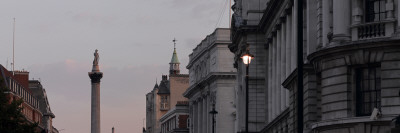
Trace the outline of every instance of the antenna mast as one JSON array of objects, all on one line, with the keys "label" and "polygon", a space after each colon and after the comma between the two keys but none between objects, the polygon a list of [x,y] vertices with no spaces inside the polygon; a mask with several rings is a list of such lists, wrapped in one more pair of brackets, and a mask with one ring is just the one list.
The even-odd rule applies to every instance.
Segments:
[{"label": "antenna mast", "polygon": [[8,71],[8,68],[9,58],[7,58],[6,64],[6,68]]},{"label": "antenna mast", "polygon": [[14,17],[13,30],[13,58],[12,69],[14,75],[15,67],[15,22],[16,24],[15,19]]}]

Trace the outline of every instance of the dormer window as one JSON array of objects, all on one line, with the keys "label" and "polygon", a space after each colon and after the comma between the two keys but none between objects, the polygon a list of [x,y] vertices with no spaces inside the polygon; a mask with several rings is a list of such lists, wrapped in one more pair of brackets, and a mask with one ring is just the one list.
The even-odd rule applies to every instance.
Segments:
[{"label": "dormer window", "polygon": [[366,0],[365,3],[365,22],[376,22],[384,20],[386,17],[386,5],[385,0]]}]

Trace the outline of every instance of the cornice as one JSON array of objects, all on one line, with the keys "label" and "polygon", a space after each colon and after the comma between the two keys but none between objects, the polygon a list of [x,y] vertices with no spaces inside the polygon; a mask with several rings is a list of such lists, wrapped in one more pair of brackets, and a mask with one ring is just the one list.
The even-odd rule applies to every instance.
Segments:
[{"label": "cornice", "polygon": [[329,45],[326,47],[324,47],[317,51],[311,54],[307,57],[308,60],[313,63],[328,56],[335,55],[342,55],[346,53],[350,53],[356,51],[354,50],[367,49],[373,49],[377,50],[378,49],[382,49],[390,47],[393,47],[400,48],[400,39],[396,38],[392,38],[387,38],[373,39],[367,40],[355,41],[334,45]]},{"label": "cornice", "polygon": [[[285,88],[289,90],[291,90],[294,88],[289,88],[291,84],[296,83],[297,77],[297,73],[298,69],[296,67],[292,72],[284,81],[281,85]],[[303,67],[304,70],[303,73],[313,73],[315,72],[312,65],[310,64],[304,64]]]},{"label": "cornice", "polygon": [[269,124],[265,126],[261,131],[262,132],[266,132],[270,129],[271,129],[277,125],[275,124],[280,124],[278,123],[285,120],[283,119],[287,119],[291,116],[289,116],[290,111],[289,107],[287,108],[281,113],[272,121],[268,123]]},{"label": "cornice", "polygon": [[201,50],[200,52],[195,55],[191,59],[186,67],[188,70],[191,66],[192,68],[192,66],[194,63],[195,62],[206,53],[210,52],[209,51],[209,50],[218,45],[227,45],[231,44],[231,41],[224,41],[218,40],[214,42],[213,42],[209,45]]},{"label": "cornice", "polygon": [[209,74],[206,77],[192,85],[183,93],[183,96],[189,98],[193,96],[194,94],[198,92],[208,84],[216,79],[232,79],[236,78],[236,73],[234,72],[213,72]]},{"label": "cornice", "polygon": [[[281,26],[282,23],[286,21],[286,16],[289,14],[291,14],[291,11],[293,0],[270,0],[272,1],[268,2],[266,10],[264,11],[262,19],[260,21],[259,25],[260,29],[264,34],[268,35],[267,40],[270,38],[271,38],[276,35],[276,30],[280,30]],[[266,48],[268,48],[268,44],[272,41],[268,41],[264,46]]]},{"label": "cornice", "polygon": [[235,29],[234,32],[232,29],[231,38],[232,42],[228,47],[232,53],[235,53],[238,49],[239,42],[241,37],[242,39],[242,36],[248,33],[257,33],[259,28],[259,26],[257,25],[242,25],[244,26],[239,26],[241,27]]}]

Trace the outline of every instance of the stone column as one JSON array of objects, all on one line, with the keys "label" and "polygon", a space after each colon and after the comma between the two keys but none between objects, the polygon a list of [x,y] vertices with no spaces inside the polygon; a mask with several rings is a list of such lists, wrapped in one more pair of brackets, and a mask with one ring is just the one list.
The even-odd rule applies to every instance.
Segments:
[{"label": "stone column", "polygon": [[[293,65],[291,61],[291,57],[293,53],[291,52],[292,46],[292,28],[292,23],[291,14],[288,14],[292,12],[289,9],[287,18],[286,23],[286,77],[287,77],[291,74],[292,70],[291,69],[291,65]],[[285,97],[286,101],[285,104],[285,108],[289,106],[289,91],[286,91],[285,94],[286,94]]]},{"label": "stone column", "polygon": [[[103,76],[103,74],[104,73],[100,72],[98,64],[98,58],[97,49],[95,55],[95,60],[93,63],[92,72],[89,72],[88,74],[91,80],[91,133],[100,133],[100,81]],[[97,53],[97,58],[96,56]]]},{"label": "stone column", "polygon": [[325,47],[329,42],[328,35],[330,31],[331,33],[330,26],[330,0],[322,0],[322,47]]},{"label": "stone column", "polygon": [[292,34],[293,32],[292,37],[292,41],[291,58],[291,71],[294,71],[297,67],[297,58],[296,60],[297,54],[297,18],[298,14],[297,9],[297,5],[298,1],[296,0],[294,0],[293,8],[292,13]]},{"label": "stone column", "polygon": [[197,121],[198,113],[197,115],[198,110],[198,106],[197,108],[198,102],[195,100],[193,104],[193,118],[191,122],[192,122],[193,128],[192,133],[198,133]]},{"label": "stone column", "polygon": [[[397,3],[397,24],[398,28],[396,29],[400,29],[400,3],[398,0]],[[397,32],[400,32],[400,30],[397,30]]]},{"label": "stone column", "polygon": [[207,133],[207,117],[208,119],[207,115],[208,117],[207,113],[208,115],[207,107],[207,101],[205,95],[203,98],[203,114],[202,125],[202,129],[204,133]]},{"label": "stone column", "polygon": [[212,126],[211,128],[212,124],[212,120],[211,117],[212,117],[210,113],[208,112],[210,112],[212,108],[211,109],[210,97],[209,93],[206,98],[207,102],[207,133],[211,132]]},{"label": "stone column", "polygon": [[274,102],[275,103],[274,110],[275,108],[274,118],[278,115],[281,109],[280,106],[281,102],[280,104],[281,91],[280,86],[281,86],[279,82],[280,82],[282,74],[281,71],[282,67],[281,56],[281,48],[282,42],[281,37],[282,39],[282,33],[281,35],[282,30],[280,28],[277,32],[277,50],[276,66],[277,70],[276,81],[275,80],[276,86],[275,85],[276,94],[275,92],[276,98]]},{"label": "stone column", "polygon": [[266,111],[268,112],[268,122],[272,121],[270,119],[272,116],[272,111],[271,113],[272,105],[271,107],[272,103],[272,91],[271,91],[273,87],[272,86],[272,78],[273,80],[272,73],[273,73],[272,66],[273,56],[272,52],[273,48],[273,42],[274,40],[272,35],[271,41],[272,40],[269,44],[268,51],[268,59],[269,57],[268,62],[268,86],[267,90],[268,94],[268,107]]},{"label": "stone column", "polygon": [[198,133],[203,133],[202,130],[202,117],[203,119],[202,112],[202,102],[200,97],[198,104]]},{"label": "stone column", "polygon": [[277,55],[277,38],[276,36],[272,37],[274,38],[273,41],[274,39],[272,46],[273,46],[272,51],[273,51],[272,54],[273,58],[272,56],[272,70],[273,72],[271,81],[272,83],[272,89],[271,87],[272,96],[271,103],[272,101],[271,108],[268,110],[271,110],[272,113],[271,114],[270,121],[272,121],[276,111],[275,108],[276,102],[275,104],[276,100],[276,84],[277,67],[276,66],[277,62],[276,64],[277,58],[276,59]]},{"label": "stone column", "polygon": [[285,100],[286,96],[284,95],[286,95],[284,87],[280,84],[286,79],[286,53],[286,44],[287,40],[286,35],[286,17],[281,17],[282,23],[282,24],[281,45],[282,45],[280,50],[281,52],[281,70],[280,75],[281,73],[281,77],[278,84],[279,84],[279,91],[281,92],[280,99],[280,109],[279,114],[285,109],[286,99]]},{"label": "stone column", "polygon": [[286,72],[286,77],[288,77],[291,73],[290,67],[291,65],[291,49],[292,39],[291,35],[292,33],[291,28],[292,24],[291,15],[288,13],[291,13],[291,9],[290,8],[288,9],[287,10],[288,15],[286,17],[286,53],[285,51],[286,55],[286,60],[285,58],[286,66],[286,70],[285,74]]},{"label": "stone column", "polygon": [[[317,12],[318,9],[317,4],[315,1],[316,0],[307,0],[307,6],[306,13],[308,13],[304,16],[306,16],[307,23],[306,21],[307,26],[306,31],[307,43],[304,45],[308,47],[307,48],[306,54],[307,56],[316,51],[316,50],[318,43],[317,38],[318,34],[317,33],[319,32],[317,27],[318,23],[317,24],[318,19],[316,16],[318,15]],[[347,27],[348,35],[350,35],[350,22]],[[348,12],[349,14],[351,13],[349,12]],[[351,19],[350,16],[349,19]],[[348,1],[350,0],[345,0]],[[306,58],[305,61],[307,60]],[[349,3],[350,5],[350,2]]]},{"label": "stone column", "polygon": [[350,9],[351,11],[351,5],[350,0],[333,0],[333,40],[331,41],[338,43],[345,41],[349,41],[350,39],[350,30],[351,18],[351,14]]}]

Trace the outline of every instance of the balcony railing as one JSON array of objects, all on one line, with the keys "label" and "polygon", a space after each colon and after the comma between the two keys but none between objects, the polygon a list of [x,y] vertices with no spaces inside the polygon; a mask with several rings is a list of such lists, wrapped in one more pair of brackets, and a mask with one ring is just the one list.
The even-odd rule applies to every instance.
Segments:
[{"label": "balcony railing", "polygon": [[378,38],[390,37],[394,32],[395,26],[394,28],[395,22],[396,21],[389,20],[391,21],[386,20],[384,21],[374,22],[370,23],[366,23],[354,25],[352,27],[352,40],[354,41],[371,39]]},{"label": "balcony railing", "polygon": [[380,37],[384,37],[385,35],[385,23],[373,23],[371,24],[367,24],[363,26],[361,26],[357,28],[358,32],[358,38],[361,39],[373,38]]}]

